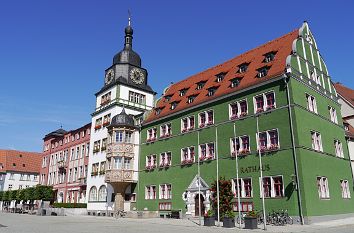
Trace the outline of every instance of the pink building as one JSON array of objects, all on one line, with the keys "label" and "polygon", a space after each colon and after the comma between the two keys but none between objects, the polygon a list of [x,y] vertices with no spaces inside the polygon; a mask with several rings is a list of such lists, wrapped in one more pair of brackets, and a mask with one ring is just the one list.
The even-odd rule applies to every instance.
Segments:
[{"label": "pink building", "polygon": [[91,122],[75,130],[67,131],[59,129],[48,134],[44,137],[44,143],[42,161],[40,176],[40,184],[53,186],[55,194],[56,202],[63,203],[85,203],[86,199],[86,192],[87,170],[89,151]]}]

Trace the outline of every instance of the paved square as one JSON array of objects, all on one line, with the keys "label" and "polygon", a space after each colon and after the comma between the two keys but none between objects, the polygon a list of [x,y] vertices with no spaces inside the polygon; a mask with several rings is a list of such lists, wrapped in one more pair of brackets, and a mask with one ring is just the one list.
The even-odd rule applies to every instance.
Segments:
[{"label": "paved square", "polygon": [[[231,229],[227,229],[220,227],[199,227],[196,220],[160,219],[117,219],[106,217],[80,216],[38,216],[3,213],[0,212],[0,233],[63,233],[67,232],[74,233],[130,233],[142,232],[146,233],[165,232],[171,233],[190,232],[201,232],[205,233],[212,232],[265,232],[261,229],[253,230],[247,230],[235,228]],[[349,219],[339,220],[316,224],[303,226],[295,225],[283,227],[268,226],[267,232],[319,232],[323,233],[328,232],[343,232],[345,233],[354,232],[354,218]]]}]

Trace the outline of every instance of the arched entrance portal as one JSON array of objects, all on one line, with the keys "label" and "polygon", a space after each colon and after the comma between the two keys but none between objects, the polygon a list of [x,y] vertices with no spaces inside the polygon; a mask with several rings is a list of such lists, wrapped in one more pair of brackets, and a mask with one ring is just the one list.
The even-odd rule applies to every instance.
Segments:
[{"label": "arched entrance portal", "polygon": [[203,195],[199,194],[198,194],[196,195],[195,196],[195,216],[199,216],[199,198],[200,200],[200,204],[201,210],[200,212],[202,217],[204,215],[205,209],[204,203],[204,199]]}]

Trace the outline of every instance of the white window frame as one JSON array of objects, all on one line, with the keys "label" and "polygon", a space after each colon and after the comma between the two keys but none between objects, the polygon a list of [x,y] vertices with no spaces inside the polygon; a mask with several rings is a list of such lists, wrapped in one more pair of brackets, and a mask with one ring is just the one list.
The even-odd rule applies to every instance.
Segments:
[{"label": "white window frame", "polygon": [[[191,146],[183,148],[181,150],[181,163],[184,164],[194,163],[195,162],[195,158],[196,148],[194,146]],[[184,155],[184,151],[187,150],[187,159],[185,159]],[[193,156],[191,153],[193,147]]]},{"label": "white window frame", "polygon": [[[250,145],[250,136],[248,135],[244,135],[233,138],[235,137],[230,138],[230,146],[231,156],[234,157],[236,156],[236,151],[237,147],[236,144],[236,140],[240,141],[239,142],[239,150],[237,151],[237,155],[239,156],[249,154],[251,152]],[[244,148],[243,142],[242,138],[246,138],[244,137],[248,137],[248,148]]]},{"label": "white window frame", "polygon": [[330,106],[328,106],[329,110],[330,118],[331,122],[336,123],[334,124],[338,124],[338,121],[336,109]]},{"label": "white window frame", "polygon": [[[195,119],[194,115],[190,115],[192,116],[185,117],[181,119],[181,132],[183,133],[194,129],[195,127]],[[187,128],[184,128],[184,122],[182,121],[186,120],[187,122]],[[191,118],[193,118],[193,122],[194,122],[193,126],[191,126]]]},{"label": "white window frame", "polygon": [[[199,128],[203,128],[208,126],[209,125],[213,125],[215,120],[214,111],[213,109],[208,109],[210,110],[203,111],[198,113],[198,124]],[[211,121],[209,121],[208,112],[212,112],[213,116],[213,120]],[[205,114],[205,123],[202,124],[201,121],[201,114]]]},{"label": "white window frame", "polygon": [[351,197],[350,191],[349,184],[348,180],[340,180],[341,187],[342,197],[344,199],[350,199]]},{"label": "white window frame", "polygon": [[312,149],[314,149],[314,150],[323,152],[323,146],[322,142],[321,135],[319,132],[315,131],[311,131]]},{"label": "white window frame", "polygon": [[[204,143],[199,145],[198,156],[199,160],[203,161],[204,160],[210,160],[215,159],[215,144],[214,142],[210,142],[208,143]],[[202,153],[201,147],[204,146],[206,147],[206,157],[204,158],[202,158],[202,155],[201,151]],[[209,152],[211,147],[210,145],[213,145],[214,149],[214,154],[212,155],[211,156]]]},{"label": "white window frame", "polygon": [[[155,127],[153,128],[151,128],[147,130],[147,141],[153,141],[157,139],[157,128]],[[150,134],[151,131],[151,137],[149,136]]]},{"label": "white window frame", "polygon": [[[271,184],[270,183],[271,191],[271,196],[269,197],[263,197],[266,198],[284,198],[285,196],[284,182],[284,178],[283,175],[276,175],[274,176],[263,176],[263,179],[268,178],[270,178]],[[274,183],[274,178],[278,178],[276,177],[281,177],[282,181],[282,192],[281,196],[275,196],[275,190],[274,186],[275,182]],[[263,186],[263,181],[260,176],[259,178],[260,190],[260,198],[262,198],[264,193]]]},{"label": "white window frame", "polygon": [[[257,150],[272,150],[276,150],[280,148],[280,137],[278,128],[274,128],[269,130],[263,131],[256,133],[257,146]],[[259,134],[261,134],[262,133],[266,133],[267,137],[267,143],[266,148],[260,148]],[[272,131],[277,131],[278,141],[277,139],[278,143],[279,144],[275,145],[271,144],[270,132]]]},{"label": "white window frame", "polygon": [[[172,152],[170,151],[166,151],[168,152],[164,152],[160,153],[159,164],[160,167],[168,167],[172,165]],[[170,159],[168,161],[168,155],[170,155]],[[161,162],[164,161],[164,163]]]},{"label": "white window frame", "polygon": [[[250,177],[243,177],[245,178],[240,178],[239,177],[238,182],[242,182],[241,183],[240,198],[253,198],[253,185],[252,178]],[[250,180],[251,182],[251,196],[246,196],[245,187],[245,180]],[[235,178],[231,180],[232,182],[232,191],[234,195],[234,197],[237,197],[237,192],[236,187],[237,179]]]},{"label": "white window frame", "polygon": [[[145,199],[148,200],[155,200],[157,195],[156,185],[148,185],[146,186],[145,187]],[[153,187],[155,187],[155,194],[154,196]],[[149,194],[148,190],[149,192],[150,190],[150,196]]]},{"label": "white window frame", "polygon": [[344,158],[343,146],[340,140],[334,140],[335,152],[336,156],[342,158]]},{"label": "white window frame", "polygon": [[[276,107],[276,97],[274,89],[269,91],[256,95],[253,97],[254,113],[258,113],[269,110],[277,108]],[[267,98],[266,95],[269,94],[273,94],[274,98],[274,105],[272,106],[268,106],[267,102]],[[256,99],[258,97],[262,97],[263,99],[263,104],[262,108],[258,109]]]},{"label": "white window frame", "polygon": [[[157,162],[157,155],[155,154],[150,154],[152,155],[147,155],[146,158],[146,168],[156,168]],[[149,157],[151,162],[150,161],[150,165],[149,163],[148,160],[149,162]]]},{"label": "white window frame", "polygon": [[[159,187],[159,199],[165,200],[169,200],[172,199],[172,188],[172,184],[160,184]],[[168,189],[169,185],[171,188],[171,192],[169,195],[168,193]],[[165,193],[162,193],[162,188],[166,189],[165,190]]]},{"label": "white window frame", "polygon": [[319,198],[322,199],[329,199],[330,197],[329,187],[328,182],[328,178],[324,176],[318,176],[317,179],[317,183]]},{"label": "white window frame", "polygon": [[[161,138],[165,137],[169,137],[172,136],[172,124],[170,123],[165,123],[167,124],[162,124],[160,127],[160,136]],[[165,133],[163,133],[163,128],[165,128]]]},{"label": "white window frame", "polygon": [[317,105],[316,98],[313,96],[307,93],[306,92],[307,105],[307,109],[311,112],[318,114]]},{"label": "white window frame", "polygon": [[[248,104],[247,99],[243,99],[230,103],[229,104],[229,119],[232,120],[239,118],[243,116],[246,116],[248,113]],[[240,103],[242,102],[246,102],[246,106],[247,110],[245,113],[241,111],[241,105]],[[232,106],[230,105],[234,105],[235,103],[237,106],[237,111],[236,115],[233,115],[232,112]]]}]

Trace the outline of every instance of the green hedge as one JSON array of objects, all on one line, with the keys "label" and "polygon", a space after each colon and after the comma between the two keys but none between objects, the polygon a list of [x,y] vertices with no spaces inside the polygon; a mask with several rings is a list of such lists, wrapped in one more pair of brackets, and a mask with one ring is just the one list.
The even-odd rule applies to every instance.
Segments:
[{"label": "green hedge", "polygon": [[53,197],[54,193],[51,186],[37,185],[37,186],[24,189],[20,190],[15,190],[1,191],[0,194],[0,201],[10,201],[14,200],[18,201],[22,200],[26,201],[41,200],[47,200],[49,201],[54,199]]},{"label": "green hedge", "polygon": [[53,207],[56,208],[86,208],[87,206],[87,204],[85,203],[53,203]]}]

